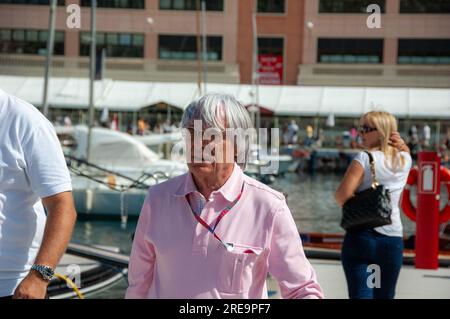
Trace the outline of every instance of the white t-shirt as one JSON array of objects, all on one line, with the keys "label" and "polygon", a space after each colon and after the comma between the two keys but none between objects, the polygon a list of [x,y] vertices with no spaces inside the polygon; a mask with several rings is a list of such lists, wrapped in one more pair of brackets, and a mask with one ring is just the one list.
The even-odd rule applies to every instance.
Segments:
[{"label": "white t-shirt", "polygon": [[[391,217],[392,221],[392,224],[376,228],[374,230],[386,236],[399,237],[403,237],[403,229],[400,216],[399,200],[406,183],[412,163],[411,156],[406,152],[398,153],[398,157],[402,156],[404,159],[404,166],[399,165],[394,171],[390,160],[385,158],[384,152],[379,151],[371,152],[374,159],[376,176],[379,183],[389,189],[391,197],[392,213]],[[371,187],[372,179],[370,168],[369,156],[365,152],[361,152],[356,155],[354,159],[361,164],[365,171],[363,180],[357,191],[362,191]]]},{"label": "white t-shirt", "polygon": [[70,175],[57,136],[51,123],[33,106],[0,90],[0,296],[12,295],[16,287],[26,275],[34,262],[42,240],[46,219],[46,215],[40,199],[63,192],[72,190]]}]

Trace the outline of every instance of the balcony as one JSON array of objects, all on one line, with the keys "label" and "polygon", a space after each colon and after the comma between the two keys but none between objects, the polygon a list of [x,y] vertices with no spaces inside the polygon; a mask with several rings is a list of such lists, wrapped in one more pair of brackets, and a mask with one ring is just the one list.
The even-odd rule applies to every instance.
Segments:
[{"label": "balcony", "polygon": [[420,87],[443,88],[450,88],[450,65],[391,65],[379,64],[375,65],[371,64],[313,64],[309,65],[299,65],[298,85],[325,85],[348,86],[367,86],[390,87]]},{"label": "balcony", "polygon": [[[198,65],[196,61],[160,60],[148,60],[136,58],[107,58],[105,62],[105,77],[118,80],[139,81],[178,82],[195,82],[197,79]],[[40,76],[44,74],[45,57],[36,55],[0,54],[0,74],[7,75]],[[76,57],[54,56],[52,64],[52,76],[77,77],[89,77],[89,59],[86,57]],[[237,64],[218,62],[208,62],[208,81],[220,83],[240,83],[239,67]]]}]

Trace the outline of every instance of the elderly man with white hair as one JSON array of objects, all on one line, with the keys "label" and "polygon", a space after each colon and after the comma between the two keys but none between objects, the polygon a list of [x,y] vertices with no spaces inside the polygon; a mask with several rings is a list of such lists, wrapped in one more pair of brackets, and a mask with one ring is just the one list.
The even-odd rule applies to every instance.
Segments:
[{"label": "elderly man with white hair", "polygon": [[[142,208],[131,252],[128,278],[129,282],[126,298],[202,299],[213,298],[245,298],[256,299],[268,297],[266,280],[268,272],[277,280],[283,298],[323,298],[323,293],[317,281],[315,271],[305,256],[297,228],[283,195],[242,173],[248,158],[251,135],[252,123],[246,108],[231,95],[209,94],[188,105],[181,123],[186,133],[187,158],[189,173],[151,187]],[[230,138],[232,132],[241,132]]]}]

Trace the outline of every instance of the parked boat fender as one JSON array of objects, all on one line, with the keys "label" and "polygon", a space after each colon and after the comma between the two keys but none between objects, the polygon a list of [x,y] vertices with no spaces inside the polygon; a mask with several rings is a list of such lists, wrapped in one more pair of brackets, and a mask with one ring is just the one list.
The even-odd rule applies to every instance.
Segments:
[{"label": "parked boat fender", "polygon": [[117,185],[116,178],[114,175],[110,174],[108,174],[107,178],[107,182],[110,189],[115,190]]},{"label": "parked boat fender", "polygon": [[86,213],[89,214],[92,210],[93,205],[94,193],[92,189],[86,189],[86,193],[85,200],[86,200],[85,207]]}]

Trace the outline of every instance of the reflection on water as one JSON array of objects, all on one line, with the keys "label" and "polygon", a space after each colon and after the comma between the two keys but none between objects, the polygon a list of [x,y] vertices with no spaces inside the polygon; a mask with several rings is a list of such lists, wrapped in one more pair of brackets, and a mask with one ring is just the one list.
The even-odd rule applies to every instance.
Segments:
[{"label": "reflection on water", "polygon": [[73,242],[91,245],[102,245],[118,247],[124,253],[129,254],[131,250],[132,236],[135,230],[137,222],[136,221],[128,222],[125,229],[121,227],[120,217],[118,216],[117,221],[78,221],[72,238]]},{"label": "reflection on water", "polygon": [[[340,180],[343,176],[330,174],[311,176],[304,174],[299,175],[293,174],[289,174],[277,180],[270,186],[283,193],[287,196],[288,203],[297,225],[300,232],[344,233],[339,225],[341,216],[341,211],[334,200],[334,193],[339,184]],[[118,216],[116,221],[78,221],[73,236],[73,242],[95,245],[93,244],[119,247],[122,252],[126,254],[130,254],[132,241],[131,238],[136,226],[137,221],[129,221],[124,229],[121,225],[120,216]],[[127,285],[125,281],[107,290],[92,296],[98,298],[123,298]],[[415,232],[415,224],[410,221],[402,214],[405,235],[409,235]]]},{"label": "reflection on water", "polygon": [[334,199],[334,193],[339,183],[339,176],[335,175],[322,175],[310,176],[305,174],[299,175],[290,174],[283,179],[278,180],[271,186],[287,196],[288,205],[293,215],[300,232],[313,232],[336,233],[341,233],[342,229],[339,227],[340,217],[340,210]]},{"label": "reflection on water", "polygon": [[[323,174],[312,176],[305,174],[298,175],[294,174],[288,174],[284,179],[279,179],[271,186],[277,190],[287,195],[287,201],[300,232],[341,233],[345,232],[340,227],[341,209],[336,203],[334,197],[334,193],[342,179],[342,175],[334,174]],[[415,232],[415,224],[413,223],[404,216],[402,216],[405,235],[409,235]]]},{"label": "reflection on water", "polygon": [[[135,221],[127,223],[125,228],[122,227],[119,216],[116,221],[78,221],[73,234],[72,241],[77,243],[81,243],[91,245],[102,245],[118,247],[122,253],[129,255],[132,243],[132,235],[135,230],[137,222]],[[126,277],[125,278],[113,286],[94,294],[87,296],[87,298],[116,299],[123,299],[128,285]]]}]

